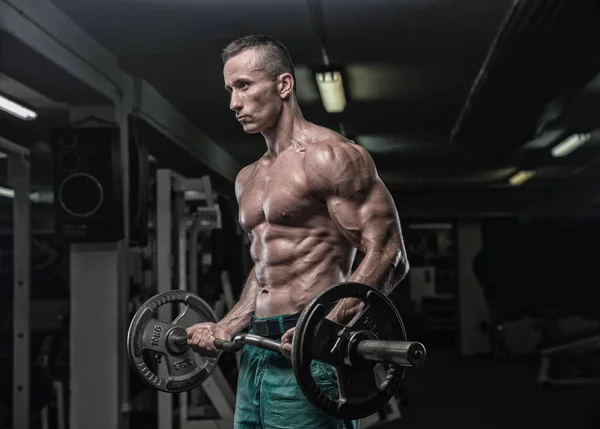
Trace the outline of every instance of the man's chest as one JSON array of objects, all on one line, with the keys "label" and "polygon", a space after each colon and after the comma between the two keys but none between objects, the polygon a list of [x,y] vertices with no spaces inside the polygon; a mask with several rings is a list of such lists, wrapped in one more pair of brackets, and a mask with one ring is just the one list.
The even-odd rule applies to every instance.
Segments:
[{"label": "man's chest", "polygon": [[243,190],[240,196],[240,222],[243,229],[249,232],[261,224],[266,222],[271,224],[290,225],[299,225],[305,220],[307,216],[319,209],[320,204],[314,196],[308,179],[302,165],[300,154],[295,157],[289,157],[258,166],[243,185]]}]

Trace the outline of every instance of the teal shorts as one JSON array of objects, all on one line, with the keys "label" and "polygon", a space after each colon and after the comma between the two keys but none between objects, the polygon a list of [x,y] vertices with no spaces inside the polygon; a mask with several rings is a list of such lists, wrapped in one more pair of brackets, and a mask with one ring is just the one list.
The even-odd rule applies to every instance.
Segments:
[{"label": "teal shorts", "polygon": [[[278,352],[271,351],[252,346],[245,346],[242,350],[240,369],[238,379],[234,424],[234,429],[359,429],[359,420],[347,421],[337,419],[318,409],[308,401],[296,381],[291,361]],[[337,374],[334,367],[313,360],[312,367],[313,377],[323,391],[333,398],[338,398]],[[276,320],[286,316],[282,315],[266,319],[253,319],[256,320]],[[280,340],[282,332],[269,337]]]}]

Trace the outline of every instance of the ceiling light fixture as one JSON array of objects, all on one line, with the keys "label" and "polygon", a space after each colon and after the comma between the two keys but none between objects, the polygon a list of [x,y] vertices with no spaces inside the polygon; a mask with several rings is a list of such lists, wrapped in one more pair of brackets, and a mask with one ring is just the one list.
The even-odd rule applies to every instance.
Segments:
[{"label": "ceiling light fixture", "polygon": [[518,186],[524,183],[529,180],[535,175],[535,171],[529,170],[521,170],[516,173],[512,176],[510,177],[509,182],[510,184],[514,186]]},{"label": "ceiling light fixture", "polygon": [[15,192],[13,189],[2,187],[0,187],[0,197],[10,198],[14,198]]},{"label": "ceiling light fixture", "polygon": [[320,72],[316,73],[316,79],[323,106],[328,113],[340,113],[344,111],[346,104],[346,100],[341,72],[332,70],[330,71]]},{"label": "ceiling light fixture", "polygon": [[[36,191],[31,193],[30,194],[30,201],[34,203],[43,203],[52,204],[54,201],[54,195],[52,191]],[[3,187],[0,186],[0,197],[14,199],[15,195],[14,189]]]},{"label": "ceiling light fixture", "polygon": [[17,117],[23,120],[31,121],[37,118],[37,113],[1,95],[0,96],[0,109]]},{"label": "ceiling light fixture", "polygon": [[590,140],[592,134],[588,133],[582,133],[580,134],[574,134],[570,136],[560,143],[554,147],[551,151],[552,156],[557,157],[563,157],[569,154]]}]

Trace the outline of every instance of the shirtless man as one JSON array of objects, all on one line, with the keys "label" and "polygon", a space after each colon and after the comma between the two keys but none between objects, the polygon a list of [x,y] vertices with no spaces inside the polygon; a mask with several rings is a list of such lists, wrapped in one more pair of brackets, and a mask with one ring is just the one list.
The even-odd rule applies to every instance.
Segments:
[{"label": "shirtless man", "polygon": [[[403,279],[409,269],[398,216],[393,200],[377,174],[374,162],[366,150],[333,131],[309,122],[304,118],[296,99],[294,70],[288,51],[279,41],[267,36],[247,36],[231,42],[223,51],[225,89],[230,93],[230,106],[246,133],[262,133],[268,150],[261,158],[238,173],[235,183],[235,191],[239,206],[239,222],[251,240],[251,254],[254,264],[238,302],[218,324],[202,323],[188,328],[189,344],[215,351],[214,338],[229,340],[249,325],[251,333],[282,340],[281,354],[251,346],[244,347],[238,381],[235,417],[235,428],[325,429],[358,426],[358,422],[342,422],[318,410],[309,403],[297,384],[289,358],[294,327],[300,312],[313,297],[332,285],[347,281],[371,285],[387,294]],[[314,362],[313,375],[322,388],[337,397],[336,371],[320,362]],[[343,300],[333,309],[328,318],[340,322],[348,321],[359,309],[361,303],[351,300]],[[351,270],[357,248],[366,254],[353,274]]]}]

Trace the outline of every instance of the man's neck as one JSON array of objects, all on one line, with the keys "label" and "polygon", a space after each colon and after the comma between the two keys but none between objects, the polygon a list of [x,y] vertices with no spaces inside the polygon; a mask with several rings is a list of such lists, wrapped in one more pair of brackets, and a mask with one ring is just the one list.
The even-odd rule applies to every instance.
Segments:
[{"label": "man's neck", "polygon": [[294,147],[303,142],[305,133],[308,123],[304,118],[299,106],[295,103],[289,106],[285,106],[281,115],[274,128],[261,132],[265,139],[270,157],[275,158],[281,153],[290,147]]}]

